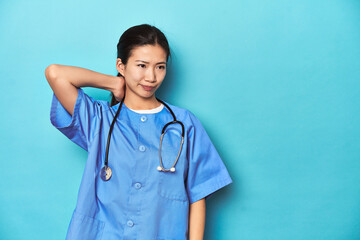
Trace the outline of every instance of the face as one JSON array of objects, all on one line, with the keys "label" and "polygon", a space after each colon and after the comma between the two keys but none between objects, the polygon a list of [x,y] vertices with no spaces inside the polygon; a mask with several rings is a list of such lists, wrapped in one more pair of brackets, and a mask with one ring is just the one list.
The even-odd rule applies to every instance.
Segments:
[{"label": "face", "polygon": [[132,49],[130,57],[129,57],[126,66],[122,63],[120,58],[117,59],[116,67],[120,74],[124,77],[126,85],[126,96],[135,95],[142,98],[152,98],[155,92],[160,86],[166,74],[166,53],[163,48],[159,45],[142,45],[144,46],[139,46]]}]

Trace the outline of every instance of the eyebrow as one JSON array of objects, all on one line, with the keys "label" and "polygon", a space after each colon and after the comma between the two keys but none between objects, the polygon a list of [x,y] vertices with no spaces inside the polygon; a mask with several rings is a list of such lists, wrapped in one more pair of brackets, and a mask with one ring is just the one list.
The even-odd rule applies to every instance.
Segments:
[{"label": "eyebrow", "polygon": [[[149,64],[149,62],[141,60],[135,60],[135,62],[141,62]],[[159,63],[155,63],[158,64],[166,64],[166,62],[157,62]]]}]

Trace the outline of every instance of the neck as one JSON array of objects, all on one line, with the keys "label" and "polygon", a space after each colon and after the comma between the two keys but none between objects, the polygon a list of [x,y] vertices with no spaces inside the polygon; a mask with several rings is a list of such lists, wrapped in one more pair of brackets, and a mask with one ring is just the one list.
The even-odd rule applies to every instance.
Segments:
[{"label": "neck", "polygon": [[162,104],[156,99],[155,94],[152,97],[148,98],[142,98],[134,94],[135,95],[130,94],[126,94],[125,101],[124,99],[124,104],[129,108],[133,110],[146,110],[153,109],[160,106]]}]

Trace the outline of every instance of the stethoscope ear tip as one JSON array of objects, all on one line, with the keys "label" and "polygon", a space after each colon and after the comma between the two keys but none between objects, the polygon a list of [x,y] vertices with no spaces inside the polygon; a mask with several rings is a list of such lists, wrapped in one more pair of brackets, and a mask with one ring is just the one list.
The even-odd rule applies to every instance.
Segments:
[{"label": "stethoscope ear tip", "polygon": [[[159,171],[164,171],[165,173],[165,169],[160,166],[158,166],[157,169]],[[171,172],[175,172],[175,167],[171,167],[170,170]]]}]

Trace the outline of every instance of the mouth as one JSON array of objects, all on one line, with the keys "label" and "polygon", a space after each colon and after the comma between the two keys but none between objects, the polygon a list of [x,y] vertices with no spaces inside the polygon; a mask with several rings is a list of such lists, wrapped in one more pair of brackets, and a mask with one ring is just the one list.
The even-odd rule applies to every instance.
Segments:
[{"label": "mouth", "polygon": [[153,90],[155,87],[148,86],[140,84],[143,88],[144,90],[149,91]]}]

